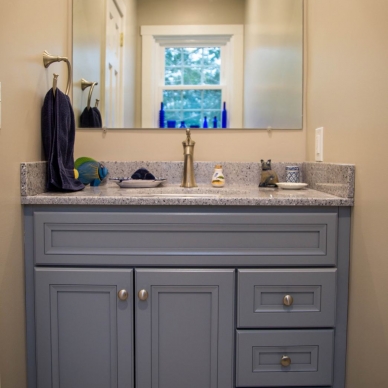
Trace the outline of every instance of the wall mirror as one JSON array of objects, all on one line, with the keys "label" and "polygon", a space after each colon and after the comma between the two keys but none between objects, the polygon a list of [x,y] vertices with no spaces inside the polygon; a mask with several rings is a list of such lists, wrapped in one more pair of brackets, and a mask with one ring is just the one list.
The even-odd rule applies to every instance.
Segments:
[{"label": "wall mirror", "polygon": [[193,127],[208,128],[301,129],[303,125],[303,0],[73,0],[73,105],[78,127],[137,128],[172,128]]}]

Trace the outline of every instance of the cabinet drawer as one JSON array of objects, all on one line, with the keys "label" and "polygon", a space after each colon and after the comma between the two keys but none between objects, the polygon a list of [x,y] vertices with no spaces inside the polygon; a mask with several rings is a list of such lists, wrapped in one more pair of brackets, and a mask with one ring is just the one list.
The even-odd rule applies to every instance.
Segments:
[{"label": "cabinet drawer", "polygon": [[[332,385],[333,363],[333,330],[275,330],[245,331],[237,330],[237,366],[236,370],[237,376],[237,386],[241,387],[306,386],[328,386]],[[289,366],[281,366],[282,357],[287,357],[290,362]]]},{"label": "cabinet drawer", "polygon": [[303,210],[299,213],[291,210],[282,212],[263,210],[263,212],[243,213],[225,212],[125,212],[34,212],[34,225],[35,259],[37,264],[80,265],[177,265],[226,266],[230,265],[249,266],[257,265],[268,266],[333,266],[336,262],[336,242],[337,212],[332,210],[311,212]]},{"label": "cabinet drawer", "polygon": [[289,327],[331,327],[335,326],[336,296],[336,269],[321,269],[243,269],[238,271],[238,327],[242,328]]}]

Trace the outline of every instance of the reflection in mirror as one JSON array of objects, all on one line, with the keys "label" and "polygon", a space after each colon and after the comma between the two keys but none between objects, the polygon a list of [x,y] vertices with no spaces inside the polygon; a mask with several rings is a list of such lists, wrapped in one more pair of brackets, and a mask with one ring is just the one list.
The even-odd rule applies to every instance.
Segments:
[{"label": "reflection in mirror", "polygon": [[225,128],[302,129],[303,71],[303,0],[73,0],[73,103],[76,120],[80,127],[80,117],[88,102],[88,90],[82,91],[81,78],[99,83],[94,86],[91,104],[95,109],[96,98],[100,101],[98,106],[103,126],[110,128],[175,128],[186,127]]}]

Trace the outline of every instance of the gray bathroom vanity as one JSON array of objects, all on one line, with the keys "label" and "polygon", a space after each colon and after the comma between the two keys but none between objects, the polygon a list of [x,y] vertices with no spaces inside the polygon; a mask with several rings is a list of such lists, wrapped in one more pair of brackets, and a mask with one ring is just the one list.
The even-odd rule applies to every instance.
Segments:
[{"label": "gray bathroom vanity", "polygon": [[171,198],[164,196],[147,197],[140,194],[122,194],[122,190],[109,185],[97,190],[89,188],[78,194],[24,195],[26,284],[29,388],[200,388],[271,387],[323,387],[344,388],[345,382],[350,216],[353,200],[312,190],[287,194],[281,190],[263,191],[253,188],[248,192],[238,194],[236,189],[219,197]]}]

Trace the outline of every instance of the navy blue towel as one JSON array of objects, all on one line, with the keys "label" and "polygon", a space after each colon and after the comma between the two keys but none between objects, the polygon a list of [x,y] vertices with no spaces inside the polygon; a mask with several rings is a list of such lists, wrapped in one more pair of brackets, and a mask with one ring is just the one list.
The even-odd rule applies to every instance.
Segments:
[{"label": "navy blue towel", "polygon": [[47,182],[46,187],[48,191],[77,191],[82,190],[85,186],[78,180],[74,179],[74,156],[73,156],[75,136],[75,123],[74,114],[69,97],[63,93],[57,88],[55,98],[51,89],[46,95],[42,109],[41,123],[43,147],[46,159],[48,163],[47,168]]},{"label": "navy blue towel", "polygon": [[98,119],[98,123],[100,128],[102,127],[102,119],[101,114],[98,108],[96,107],[91,108],[93,109],[96,114]]},{"label": "navy blue towel", "polygon": [[89,109],[86,107],[82,113],[80,117],[80,127],[83,128],[101,128],[102,126],[102,122],[101,115],[98,109],[99,108],[94,107]]}]

